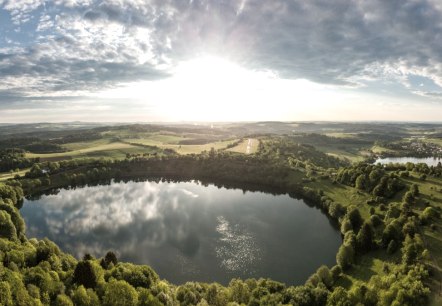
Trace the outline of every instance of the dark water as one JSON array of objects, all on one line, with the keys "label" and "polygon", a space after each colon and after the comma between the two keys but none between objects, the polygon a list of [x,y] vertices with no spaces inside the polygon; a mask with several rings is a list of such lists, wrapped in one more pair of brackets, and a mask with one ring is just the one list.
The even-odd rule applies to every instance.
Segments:
[{"label": "dark water", "polygon": [[375,161],[375,164],[379,163],[383,164],[394,163],[402,163],[404,164],[408,162],[415,163],[413,164],[420,163],[425,163],[429,166],[437,166],[438,162],[442,162],[442,159],[433,157],[424,158],[408,157],[391,157],[387,158],[380,158]]},{"label": "dark water", "polygon": [[43,196],[40,200],[25,202],[21,212],[26,221],[28,237],[48,238],[54,241],[64,250],[80,258],[87,252],[101,258],[109,250],[115,251],[120,260],[151,265],[161,277],[178,284],[187,281],[221,282],[226,285],[232,277],[251,278],[267,277],[290,284],[302,284],[321,264],[334,265],[336,253],[341,242],[339,233],[320,210],[307,206],[303,201],[291,198],[287,195],[273,195],[260,192],[244,192],[240,190],[219,188],[212,185],[204,186],[196,182],[178,183],[142,182],[116,183],[73,190],[62,190],[56,195]]}]

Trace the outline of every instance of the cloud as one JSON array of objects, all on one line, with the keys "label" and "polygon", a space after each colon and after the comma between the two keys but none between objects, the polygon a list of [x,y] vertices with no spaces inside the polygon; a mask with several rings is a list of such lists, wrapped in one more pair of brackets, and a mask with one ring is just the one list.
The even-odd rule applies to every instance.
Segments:
[{"label": "cloud", "polygon": [[412,92],[420,96],[427,97],[434,99],[442,100],[442,92],[438,92],[420,91],[414,91]]},{"label": "cloud", "polygon": [[430,79],[442,87],[442,5],[437,0],[407,1],[311,0],[275,1],[251,0],[195,0],[191,1],[173,0],[107,0],[59,0],[53,1],[33,0],[0,1],[0,7],[10,13],[16,33],[7,33],[12,42],[0,49],[0,82],[10,84],[10,93],[25,92],[23,96],[47,94],[66,91],[91,92],[129,82],[164,79],[170,76],[178,63],[205,54],[220,55],[252,70],[271,71],[283,79],[306,79],[314,82],[342,86],[361,87],[369,80],[391,81],[406,85],[408,74],[419,75]]},{"label": "cloud", "polygon": [[11,18],[14,24],[19,25],[28,22],[32,17],[31,13],[42,5],[44,4],[45,0],[5,0],[4,4],[0,2],[0,6],[3,4],[3,9],[9,11],[11,15]]},{"label": "cloud", "polygon": [[194,56],[200,52],[216,52],[232,58],[253,69],[265,69],[277,72],[284,78],[304,78],[321,83],[340,84],[354,83],[357,78],[362,77],[375,66],[394,67],[395,71],[411,71],[432,77],[440,82],[442,74],[441,57],[442,40],[434,39],[441,35],[442,14],[433,1],[372,1],[368,2],[340,0],[331,2],[322,0],[308,1],[219,1],[197,0],[188,2],[187,1],[109,1],[100,3],[90,8],[83,16],[88,20],[122,24],[126,28],[144,27],[150,29],[152,49],[158,56],[165,56],[176,61]]}]

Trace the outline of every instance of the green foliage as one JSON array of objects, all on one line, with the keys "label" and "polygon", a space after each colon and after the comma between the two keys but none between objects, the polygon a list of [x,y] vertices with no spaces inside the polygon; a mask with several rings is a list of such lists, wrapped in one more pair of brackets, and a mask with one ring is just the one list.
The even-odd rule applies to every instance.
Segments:
[{"label": "green foliage", "polygon": [[0,305],[8,306],[12,306],[13,304],[12,294],[10,286],[11,285],[7,282],[4,281],[0,282]]},{"label": "green foliage", "polygon": [[118,263],[118,260],[116,256],[113,252],[110,251],[106,253],[104,260],[104,264],[106,268],[111,264],[114,266]]},{"label": "green foliage", "polygon": [[0,199],[2,199],[10,201],[13,206],[18,207],[21,203],[23,197],[23,193],[22,189],[18,186],[15,186],[0,184]]},{"label": "green foliage", "polygon": [[138,305],[141,306],[161,306],[163,305],[158,298],[155,297],[148,289],[142,288],[138,288]]},{"label": "green foliage", "polygon": [[403,244],[402,253],[402,263],[407,266],[410,266],[416,263],[423,250],[423,244],[418,235],[416,235],[413,239],[411,236],[407,235],[405,240]]},{"label": "green foliage", "polygon": [[111,280],[108,284],[107,282],[104,289],[103,304],[105,306],[113,306],[117,305],[122,306],[133,306],[137,305],[138,301],[138,294],[136,290],[124,280]]},{"label": "green foliage", "polygon": [[236,302],[242,304],[247,304],[250,298],[251,292],[250,294],[250,289],[246,283],[239,279],[232,279],[229,284],[229,301],[234,302]]},{"label": "green foliage", "polygon": [[10,216],[11,220],[16,232],[16,236],[19,238],[23,237],[25,233],[25,223],[18,210],[18,209],[12,206],[5,204],[0,204],[0,211],[2,211],[7,212]]},{"label": "green foliage", "polygon": [[84,261],[79,261],[74,271],[73,281],[78,284],[82,285],[86,288],[94,288],[97,286],[99,279],[97,268],[91,261],[88,260]]},{"label": "green foliage", "polygon": [[344,271],[348,269],[353,263],[354,261],[354,257],[355,253],[354,249],[351,245],[347,245],[343,244],[344,245],[341,245],[336,256],[336,260],[338,264]]},{"label": "green foliage", "polygon": [[375,214],[370,217],[370,221],[371,223],[375,228],[381,226],[383,223],[382,219],[377,215]]},{"label": "green foliage", "polygon": [[371,193],[375,196],[380,196],[388,198],[392,198],[396,193],[404,188],[404,184],[395,176],[388,175],[382,165],[372,165],[365,163],[360,163],[344,168],[340,168],[336,176],[337,181],[343,184],[356,187],[358,189]]},{"label": "green foliage", "polygon": [[414,265],[408,272],[394,271],[397,273],[388,275],[382,278],[378,276],[374,277],[370,280],[374,287],[373,289],[377,291],[379,298],[378,305],[384,306],[391,305],[424,305],[428,302],[429,289],[424,285],[423,280],[428,275],[425,269],[420,265]]},{"label": "green foliage", "polygon": [[398,248],[398,244],[396,240],[392,239],[388,244],[387,251],[388,254],[394,254]]},{"label": "green foliage", "polygon": [[31,166],[36,160],[25,158],[25,150],[15,148],[12,149],[0,150],[0,172],[4,172],[19,169],[23,169]]},{"label": "green foliage", "polygon": [[259,156],[271,159],[277,159],[289,161],[289,165],[297,167],[303,167],[307,164],[325,168],[338,168],[336,167],[347,165],[347,163],[337,158],[328,155],[315,149],[313,146],[306,144],[302,144],[296,141],[296,138],[288,137],[272,137],[260,142],[258,153]]},{"label": "green foliage", "polygon": [[346,217],[350,222],[352,226],[353,230],[357,231],[355,232],[359,231],[360,228],[363,222],[363,220],[359,210],[355,207],[349,207],[347,211]]},{"label": "green foliage", "polygon": [[338,286],[331,294],[328,299],[327,302],[327,306],[350,306],[354,305],[351,300],[346,290],[342,287]]},{"label": "green foliage", "polygon": [[341,225],[340,230],[342,234],[344,234],[349,231],[353,231],[353,227],[351,222],[348,218],[344,218],[341,223]]},{"label": "green foliage", "polygon": [[319,279],[326,287],[331,288],[333,284],[333,278],[331,273],[328,267],[324,265],[323,265],[317,270],[316,274],[318,275]]},{"label": "green foliage", "polygon": [[417,184],[412,184],[410,190],[412,193],[413,197],[418,197],[420,194],[419,188]]},{"label": "green foliage", "polygon": [[74,305],[70,298],[67,296],[63,294],[61,294],[56,297],[55,304],[57,306],[74,306]]},{"label": "green foliage", "polygon": [[12,240],[17,239],[17,234],[16,229],[11,219],[11,217],[6,211],[0,210],[0,238],[4,238]]},{"label": "green foliage", "polygon": [[386,247],[388,246],[391,240],[395,240],[397,242],[402,240],[402,235],[400,225],[399,223],[394,221],[394,222],[389,223],[385,228],[382,234],[381,241],[382,245]]},{"label": "green foliage", "polygon": [[124,280],[132,286],[136,288],[138,287],[149,288],[155,284],[159,279],[157,274],[149,267],[145,265],[136,265],[128,263],[118,263],[112,270],[106,271],[105,276],[106,281],[112,277],[117,280]]},{"label": "green foliage", "polygon": [[426,207],[422,213],[420,217],[421,221],[425,224],[428,224],[430,221],[439,217],[439,212],[437,211],[432,207]]},{"label": "green foliage", "polygon": [[[420,261],[426,253],[419,235],[419,221],[426,222],[438,222],[439,212],[433,203],[422,212],[419,219],[415,218],[425,198],[426,187],[420,182],[421,191],[412,186],[410,192],[413,198],[405,194],[404,203],[411,203],[414,211],[404,214],[399,207],[400,203],[394,204],[388,198],[393,197],[403,186],[403,182],[411,180],[416,176],[413,172],[408,180],[400,181],[399,174],[376,165],[360,164],[337,170],[336,181],[346,185],[335,188],[327,178],[335,175],[336,170],[325,171],[320,167],[337,166],[334,159],[330,159],[310,147],[292,142],[284,143],[286,137],[274,142],[260,141],[259,153],[248,156],[213,150],[200,155],[182,156],[173,155],[153,158],[132,157],[127,160],[118,162],[92,161],[62,161],[55,163],[43,163],[34,166],[29,178],[13,183],[5,189],[0,184],[0,220],[7,226],[1,226],[0,231],[15,227],[16,233],[12,240],[0,238],[0,280],[0,304],[9,305],[187,305],[395,305],[425,305],[429,292],[424,283],[428,275]],[[97,182],[117,176],[124,179],[145,175],[147,173],[169,173],[190,178],[213,177],[230,182],[234,176],[239,182],[250,182],[289,190],[321,208],[340,224],[344,241],[336,256],[337,265],[330,270],[323,265],[310,278],[305,286],[289,286],[266,279],[232,280],[227,287],[216,284],[207,284],[194,282],[176,286],[160,280],[158,276],[150,267],[118,262],[114,253],[108,252],[101,260],[90,257],[78,262],[73,257],[63,253],[54,244],[47,240],[26,239],[18,210],[22,196],[20,184],[29,190]],[[363,279],[354,276],[361,271],[360,253],[370,253],[379,240],[389,254],[401,248],[401,263],[390,262],[386,270],[379,273],[373,264],[374,277]],[[299,175],[301,169],[318,180],[313,182],[309,179],[305,186],[289,180],[294,174]],[[332,196],[339,188],[351,191],[339,199]],[[381,219],[385,211],[378,207],[379,203],[388,208],[384,223]],[[432,169],[419,166],[416,171],[425,171],[428,176]],[[326,177],[320,179],[318,174],[327,173]],[[373,195],[380,196],[367,203]],[[13,237],[10,230],[4,235]],[[353,189],[347,186],[355,186],[358,190]]]},{"label": "green foliage", "polygon": [[365,253],[373,249],[374,245],[374,233],[372,228],[370,224],[366,222],[365,222],[361,228],[356,238],[357,242],[356,243],[358,252]]},{"label": "green foliage", "polygon": [[72,300],[75,305],[82,306],[89,306],[100,305],[100,302],[98,297],[96,293],[91,289],[87,289],[82,285],[81,285],[74,290],[72,296]]}]

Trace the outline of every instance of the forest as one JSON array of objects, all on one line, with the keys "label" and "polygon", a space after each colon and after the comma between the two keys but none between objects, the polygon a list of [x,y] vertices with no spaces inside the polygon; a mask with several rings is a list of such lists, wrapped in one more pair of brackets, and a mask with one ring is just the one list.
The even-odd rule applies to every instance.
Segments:
[{"label": "forest", "polygon": [[[364,156],[365,148],[361,148],[363,161],[354,161],[316,148],[315,144],[333,145],[340,141],[334,136],[308,133],[301,135],[258,133],[244,137],[230,132],[222,137],[231,139],[229,148],[215,148],[184,154],[174,151],[172,146],[200,145],[208,134],[194,136],[195,142],[181,142],[198,131],[184,129],[181,135],[174,134],[177,130],[156,127],[154,133],[161,131],[163,139],[180,142],[169,146],[140,147],[138,152],[121,149],[125,154],[110,157],[106,155],[95,157],[76,156],[51,158],[30,150],[25,142],[16,148],[6,148],[1,151],[0,171],[12,174],[0,183],[0,305],[436,305],[440,302],[441,262],[442,165],[432,166],[416,163],[380,165],[371,163],[371,156]],[[342,243],[336,255],[336,264],[330,267],[323,265],[300,286],[292,286],[269,279],[232,279],[227,286],[216,283],[189,282],[179,285],[163,280],[150,266],[121,262],[116,255],[119,250],[112,250],[96,258],[87,252],[82,258],[76,258],[64,252],[54,243],[47,239],[40,240],[26,236],[26,225],[20,213],[24,197],[31,198],[53,193],[62,188],[75,188],[118,181],[147,179],[181,181],[192,180],[246,190],[263,190],[304,199],[307,204],[321,209],[340,228]],[[125,126],[78,134],[84,142],[92,144],[109,131],[122,139],[129,128]],[[231,149],[241,145],[241,138],[252,138],[257,140],[254,153],[237,152]],[[128,130],[144,133],[142,137],[151,137],[152,127],[134,126]],[[62,145],[79,139],[65,135],[56,142]],[[370,143],[370,139],[358,140],[352,145],[363,146]],[[214,137],[206,141],[219,141],[221,132],[216,132]],[[47,146],[45,150],[60,153],[58,147]],[[347,145],[352,142],[346,138],[342,145]]]}]

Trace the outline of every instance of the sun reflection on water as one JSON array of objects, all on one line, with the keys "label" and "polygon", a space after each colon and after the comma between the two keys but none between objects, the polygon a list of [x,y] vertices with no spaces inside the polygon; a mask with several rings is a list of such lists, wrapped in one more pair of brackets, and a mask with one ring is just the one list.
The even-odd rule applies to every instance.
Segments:
[{"label": "sun reflection on water", "polygon": [[221,266],[227,270],[233,272],[253,273],[260,259],[261,250],[258,246],[257,240],[253,233],[249,231],[245,227],[238,224],[231,224],[225,217],[221,216],[217,218],[218,224],[216,228],[217,232],[221,235],[220,242],[216,248],[217,257],[221,260]]}]

